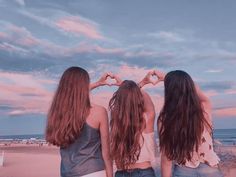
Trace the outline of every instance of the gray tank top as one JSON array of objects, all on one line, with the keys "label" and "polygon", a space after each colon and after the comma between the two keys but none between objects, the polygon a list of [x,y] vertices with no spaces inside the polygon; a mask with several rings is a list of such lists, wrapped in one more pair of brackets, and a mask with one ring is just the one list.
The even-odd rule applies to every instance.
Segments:
[{"label": "gray tank top", "polygon": [[103,161],[101,149],[101,141],[100,134],[99,130],[92,127],[85,123],[79,136],[75,142],[66,148],[60,148],[61,160],[61,177],[77,177],[81,176],[95,172],[100,171],[105,169],[104,161]]}]

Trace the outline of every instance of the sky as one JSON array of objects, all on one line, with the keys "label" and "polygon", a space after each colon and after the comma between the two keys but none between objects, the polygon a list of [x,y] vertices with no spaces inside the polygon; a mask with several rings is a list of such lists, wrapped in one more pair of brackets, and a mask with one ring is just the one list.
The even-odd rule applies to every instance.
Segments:
[{"label": "sky", "polygon": [[[117,1],[111,0],[49,0],[45,1],[39,0],[0,0],[0,135],[29,134],[44,133],[47,112],[60,77],[65,69],[71,66],[79,66],[85,68],[89,73],[92,81],[96,81],[104,72],[111,72],[118,75],[123,79],[131,79],[137,82],[141,80],[149,70],[158,69],[164,72],[179,69],[188,72],[211,100],[213,109],[212,113],[214,128],[236,128],[236,24],[235,20],[236,12],[236,1],[232,0],[223,1],[219,0],[197,0],[164,1],[154,0],[121,0]],[[92,101],[106,107],[109,100],[117,87],[104,86],[93,90],[91,94]],[[163,104],[163,83],[156,86],[149,85],[144,88],[151,96],[158,114]]]}]

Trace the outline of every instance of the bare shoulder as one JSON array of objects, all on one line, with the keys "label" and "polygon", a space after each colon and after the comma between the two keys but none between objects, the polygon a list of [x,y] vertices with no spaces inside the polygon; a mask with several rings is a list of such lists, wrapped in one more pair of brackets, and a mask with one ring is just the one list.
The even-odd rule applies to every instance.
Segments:
[{"label": "bare shoulder", "polygon": [[94,104],[92,102],[92,109],[91,109],[94,115],[95,113],[97,118],[98,116],[98,118],[101,122],[103,118],[104,120],[104,116],[106,119],[107,115],[107,111],[106,108],[100,105]]},{"label": "bare shoulder", "polygon": [[107,112],[105,107],[102,106],[97,104],[92,103],[92,109],[94,109],[94,111],[103,112]]}]

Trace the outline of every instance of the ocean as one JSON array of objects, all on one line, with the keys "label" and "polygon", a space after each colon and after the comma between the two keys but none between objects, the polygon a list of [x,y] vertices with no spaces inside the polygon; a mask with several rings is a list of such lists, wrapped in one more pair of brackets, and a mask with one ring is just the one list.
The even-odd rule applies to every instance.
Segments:
[{"label": "ocean", "polygon": [[[218,141],[224,145],[236,145],[236,129],[215,129],[213,133],[213,135],[214,139]],[[1,136],[0,134],[0,141],[3,140],[3,141],[10,140],[8,141],[15,140],[31,140],[29,139],[43,140],[45,139],[43,134],[33,134],[31,135],[5,135]]]}]

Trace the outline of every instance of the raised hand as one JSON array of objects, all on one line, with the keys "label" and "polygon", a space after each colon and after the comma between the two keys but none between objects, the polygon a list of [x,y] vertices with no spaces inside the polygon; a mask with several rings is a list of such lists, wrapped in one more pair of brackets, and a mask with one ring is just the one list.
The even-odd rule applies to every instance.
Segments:
[{"label": "raised hand", "polygon": [[110,87],[110,85],[107,81],[108,77],[111,77],[112,79],[113,75],[113,74],[108,72],[104,74],[103,74],[101,78],[97,81],[93,83],[90,84],[90,90],[94,89],[95,88],[100,86],[109,85]]},{"label": "raised hand", "polygon": [[109,72],[108,72],[104,74],[103,74],[101,78],[97,81],[99,85],[100,86],[109,85],[110,87],[110,85],[107,81],[109,77],[112,78],[113,78],[113,74]]},{"label": "raised hand", "polygon": [[157,76],[158,80],[158,82],[156,84],[161,81],[164,81],[165,75],[165,73],[158,70],[154,70],[154,74]]},{"label": "raised hand", "polygon": [[111,78],[115,80],[115,83],[111,83],[110,86],[115,86],[113,85],[117,86],[120,86],[123,81],[122,81],[118,75],[113,74]]},{"label": "raised hand", "polygon": [[156,81],[152,80],[151,77],[155,75],[154,69],[153,71],[149,71],[147,74],[138,84],[140,88],[147,84],[151,84],[150,83],[154,85],[156,84]]}]

